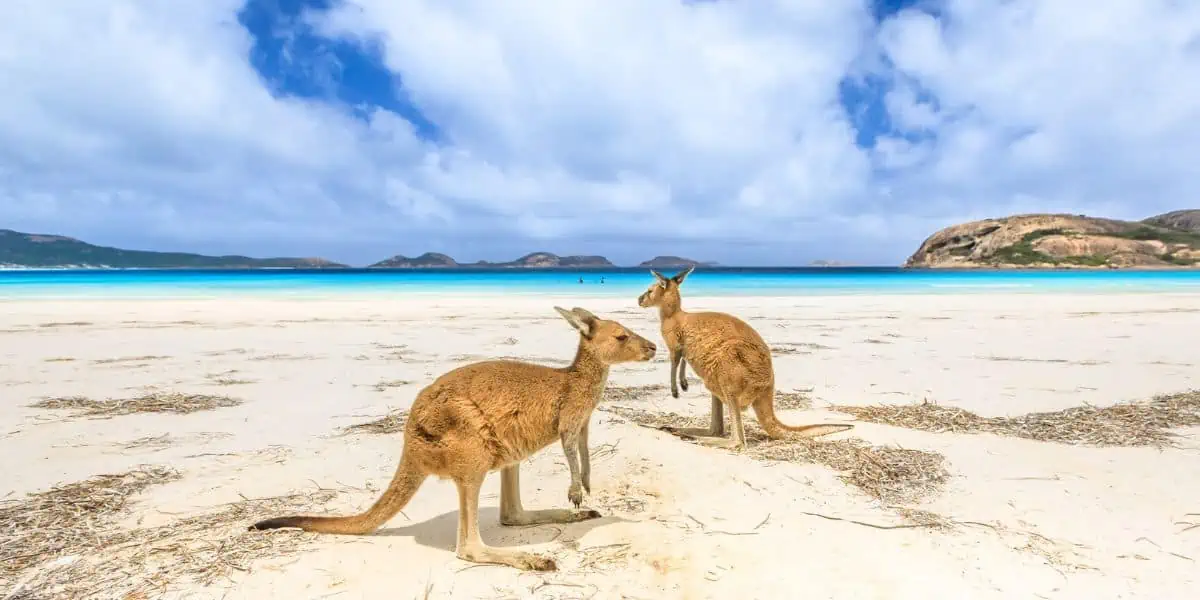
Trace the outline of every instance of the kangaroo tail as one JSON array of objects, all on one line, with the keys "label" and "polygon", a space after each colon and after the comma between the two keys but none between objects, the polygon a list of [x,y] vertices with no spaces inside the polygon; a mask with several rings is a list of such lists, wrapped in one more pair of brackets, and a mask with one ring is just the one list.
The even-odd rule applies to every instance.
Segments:
[{"label": "kangaroo tail", "polygon": [[774,439],[783,439],[789,437],[788,433],[796,433],[805,438],[810,438],[848,430],[855,426],[848,424],[820,424],[793,426],[782,423],[776,416],[774,408],[774,391],[769,389],[769,393],[763,395],[752,405],[760,425],[768,436]]},{"label": "kangaroo tail", "polygon": [[263,530],[292,527],[312,532],[355,535],[362,535],[374,531],[398,513],[413,497],[427,476],[402,455],[401,459],[391,483],[378,500],[366,511],[358,515],[339,517],[309,516],[288,516],[265,519],[250,526],[248,530]]}]

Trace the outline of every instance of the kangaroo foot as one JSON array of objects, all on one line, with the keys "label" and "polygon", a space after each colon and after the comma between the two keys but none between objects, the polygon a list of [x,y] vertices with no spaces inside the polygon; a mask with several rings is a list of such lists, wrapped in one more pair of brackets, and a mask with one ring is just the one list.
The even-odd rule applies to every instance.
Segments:
[{"label": "kangaroo foot", "polygon": [[501,516],[501,524],[508,526],[521,526],[545,524],[578,522],[603,517],[598,511],[591,509],[545,509],[541,510],[531,510],[523,511],[514,515]]},{"label": "kangaroo foot", "polygon": [[710,447],[734,450],[744,450],[745,446],[744,442],[734,439],[719,437],[702,436],[694,438],[696,442],[702,445]]},{"label": "kangaroo foot", "polygon": [[462,549],[457,552],[458,558],[465,561],[483,564],[498,564],[511,566],[521,570],[538,571],[556,571],[556,564],[553,559],[523,551],[505,550],[498,549],[488,546],[477,546]]}]

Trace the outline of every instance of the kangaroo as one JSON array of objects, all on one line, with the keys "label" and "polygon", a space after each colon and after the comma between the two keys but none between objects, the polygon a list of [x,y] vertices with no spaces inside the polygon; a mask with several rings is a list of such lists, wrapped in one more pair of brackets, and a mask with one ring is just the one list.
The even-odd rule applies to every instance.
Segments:
[{"label": "kangaroo", "polygon": [[[601,517],[598,511],[580,508],[585,490],[590,493],[590,459],[587,444],[589,419],[606,386],[610,365],[652,360],[657,346],[617,322],[601,319],[581,308],[554,308],[580,335],[575,358],[570,366],[558,368],[512,360],[488,360],[458,367],[441,375],[418,393],[409,412],[400,462],[388,488],[366,512],[343,517],[289,516],[266,519],[249,526],[252,531],[294,526],[312,532],[360,535],[372,532],[402,510],[429,475],[455,481],[459,497],[456,555],[465,561],[507,565],[523,570],[556,571],[554,560],[527,552],[490,547],[483,542],[478,531],[479,490],[488,472],[501,471],[500,522],[509,526],[576,522]],[[519,462],[557,440],[561,442],[571,476],[568,498],[576,509],[525,510],[520,500]]]},{"label": "kangaroo", "polygon": [[[749,324],[734,316],[718,312],[684,312],[679,287],[693,270],[693,266],[669,278],[651,269],[656,281],[637,299],[641,308],[658,307],[662,335],[669,353],[671,395],[679,398],[678,385],[687,391],[686,368],[689,364],[712,394],[710,428],[666,429],[693,438],[708,446],[741,449],[747,447],[741,413],[752,406],[760,424],[769,437],[783,439],[790,432],[800,433],[801,437],[813,437],[852,429],[854,425],[840,424],[790,426],[779,421],[774,410],[774,374],[770,348]],[[727,405],[731,416],[732,440],[724,439],[724,409]]]}]

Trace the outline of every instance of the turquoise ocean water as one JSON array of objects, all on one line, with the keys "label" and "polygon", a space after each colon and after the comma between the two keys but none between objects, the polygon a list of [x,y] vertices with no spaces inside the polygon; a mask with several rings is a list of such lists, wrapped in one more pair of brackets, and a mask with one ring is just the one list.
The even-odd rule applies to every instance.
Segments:
[{"label": "turquoise ocean water", "polygon": [[[645,267],[604,270],[506,270],[502,269],[402,270],[74,270],[0,271],[0,300],[74,298],[223,297],[239,295],[317,297],[370,293],[411,295],[449,292],[470,294],[626,295],[640,293],[653,279]],[[686,286],[695,295],[782,295],[1009,293],[1067,292],[1088,293],[1151,293],[1200,292],[1200,270],[1040,271],[918,271],[884,267],[856,268],[702,268],[693,273]]]}]

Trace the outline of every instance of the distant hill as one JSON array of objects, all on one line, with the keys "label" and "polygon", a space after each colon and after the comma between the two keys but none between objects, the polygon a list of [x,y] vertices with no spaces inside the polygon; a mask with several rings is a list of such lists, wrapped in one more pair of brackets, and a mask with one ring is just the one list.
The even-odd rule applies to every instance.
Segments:
[{"label": "distant hill", "polygon": [[903,266],[911,268],[1058,268],[1071,267],[1112,268],[1145,267],[1200,267],[1200,232],[1158,224],[1171,223],[1187,226],[1199,211],[1177,211],[1138,222],[1065,214],[1031,214],[976,221],[945,228],[928,237]]},{"label": "distant hill", "polygon": [[482,262],[478,264],[498,267],[531,268],[576,267],[587,268],[610,267],[615,266],[606,257],[594,255],[582,255],[558,256],[554,254],[545,252],[533,252],[508,263],[490,263]]},{"label": "distant hill", "polygon": [[410,258],[400,255],[398,255],[370,265],[371,268],[439,268],[456,267],[460,265],[453,259],[445,254],[427,252],[415,258]]},{"label": "distant hill", "polygon": [[714,266],[718,263],[712,262],[705,262],[677,256],[666,255],[664,256],[657,256],[649,260],[641,262],[638,266],[642,267],[661,268],[696,266]]},{"label": "distant hill", "polygon": [[44,268],[66,267],[87,268],[343,268],[347,266],[320,258],[253,258],[242,256],[210,256],[188,253],[130,250],[94,245],[73,238],[57,235],[23,233],[0,228],[0,266]]},{"label": "distant hill", "polygon": [[1200,210],[1193,209],[1191,210],[1178,210],[1151,217],[1143,220],[1142,223],[1163,227],[1193,232],[1200,233]]},{"label": "distant hill", "polygon": [[453,268],[457,267],[478,268],[599,268],[616,266],[603,256],[585,255],[560,256],[546,252],[534,252],[509,262],[498,262],[480,261],[473,263],[460,263],[445,254],[426,253],[414,258],[396,256],[371,265],[372,268]]}]

